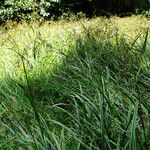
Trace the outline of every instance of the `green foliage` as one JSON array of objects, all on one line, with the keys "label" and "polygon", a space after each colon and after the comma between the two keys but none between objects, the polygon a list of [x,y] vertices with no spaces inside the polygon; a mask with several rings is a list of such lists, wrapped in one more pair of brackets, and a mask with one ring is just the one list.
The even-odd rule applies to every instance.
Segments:
[{"label": "green foliage", "polygon": [[44,0],[40,1],[39,3],[34,0],[5,0],[1,6],[0,7],[0,21],[15,20],[27,20],[38,19],[40,17],[46,18],[50,17],[49,18],[56,14],[59,15],[59,5],[58,3]]},{"label": "green foliage", "polygon": [[143,12],[141,14],[147,18],[149,18],[150,20],[150,9],[148,10],[141,11]]},{"label": "green foliage", "polygon": [[34,4],[33,6],[33,1],[27,1],[29,0],[24,1],[22,0],[18,1],[12,0],[5,0],[4,4],[0,7],[0,19],[3,21],[11,19],[20,19],[25,18],[29,19],[30,15],[30,14],[33,10]]},{"label": "green foliage", "polygon": [[40,14],[40,16],[45,18],[49,18],[53,16],[58,16],[62,13],[61,12],[60,8],[59,3],[53,1],[41,0],[40,4],[39,2],[40,6],[39,4],[40,8],[39,16]]},{"label": "green foliage", "polygon": [[[96,20],[64,23],[60,21],[56,23],[52,22],[43,24],[43,26],[35,24],[13,26],[5,26],[1,29],[0,48],[0,67],[0,104],[0,134],[0,149],[45,150],[71,150],[79,150],[83,149],[87,150],[114,149],[138,149],[145,150],[148,146],[149,142],[150,126],[149,118],[150,110],[150,71],[150,53],[149,49],[150,47],[149,28],[145,28],[145,23],[150,24],[143,19],[139,21],[141,23],[134,22],[136,30],[133,25],[133,21],[139,19],[132,17],[131,23],[127,20],[129,27],[133,26],[134,30],[124,31],[122,26],[116,26],[117,20],[112,21],[104,19]],[[143,23],[144,27],[140,24]]]},{"label": "green foliage", "polygon": [[14,19],[14,20],[17,19],[15,20],[20,19],[31,19],[32,13],[33,13],[35,8],[35,4],[33,0],[24,0],[26,1],[22,0],[17,1],[13,0],[5,0],[3,4],[0,8],[0,20],[3,21]]}]

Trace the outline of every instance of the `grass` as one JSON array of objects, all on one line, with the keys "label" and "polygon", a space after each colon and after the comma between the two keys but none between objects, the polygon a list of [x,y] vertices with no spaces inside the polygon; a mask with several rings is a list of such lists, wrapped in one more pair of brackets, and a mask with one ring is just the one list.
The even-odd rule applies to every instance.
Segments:
[{"label": "grass", "polygon": [[21,24],[9,23],[1,27],[0,34],[0,94],[0,149],[12,150],[16,149],[21,150],[46,150],[87,149],[87,150],[112,149],[122,150],[129,149],[133,150],[142,149],[149,149],[150,143],[149,134],[150,136],[150,100],[149,102],[150,94],[150,44],[149,31],[150,21],[139,16],[131,16],[133,17],[121,18],[114,17],[109,19],[103,18],[97,18],[89,20],[85,19],[77,21],[69,21],[47,22],[41,23],[35,22],[31,24],[23,23]]}]

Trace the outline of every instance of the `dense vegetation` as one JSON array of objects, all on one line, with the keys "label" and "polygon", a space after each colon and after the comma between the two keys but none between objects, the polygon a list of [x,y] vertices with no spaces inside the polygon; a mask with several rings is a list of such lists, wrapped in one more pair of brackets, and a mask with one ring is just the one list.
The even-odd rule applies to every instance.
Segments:
[{"label": "dense vegetation", "polygon": [[[127,15],[131,13],[140,12],[144,9],[148,9],[150,5],[150,4],[149,0],[1,0],[0,3],[0,23],[4,22],[8,20],[16,20],[18,21],[23,19],[27,20],[40,19],[40,18],[49,19],[55,16],[55,19],[60,16],[64,13],[68,12],[75,13],[81,12],[85,13],[88,17],[91,17],[97,15],[103,15],[110,16],[110,14],[117,14],[122,16]],[[144,14],[150,14],[147,10]]]},{"label": "dense vegetation", "polygon": [[124,150],[128,149],[133,150],[148,150],[150,146],[150,83],[150,40],[149,33],[150,21],[139,16],[134,16],[125,18],[97,18],[90,20],[86,19],[82,19],[78,21],[69,21],[61,20],[57,22],[45,22],[42,24],[38,22],[17,24],[13,22],[0,27],[0,120],[0,149],[5,150],[84,150],[110,150],[108,149]]},{"label": "dense vegetation", "polygon": [[[5,150],[110,150],[124,150],[128,149],[133,150],[150,150],[150,42],[150,19],[150,0],[1,0],[0,3],[0,103],[0,149]],[[114,16],[125,17],[126,18],[119,18]]]}]

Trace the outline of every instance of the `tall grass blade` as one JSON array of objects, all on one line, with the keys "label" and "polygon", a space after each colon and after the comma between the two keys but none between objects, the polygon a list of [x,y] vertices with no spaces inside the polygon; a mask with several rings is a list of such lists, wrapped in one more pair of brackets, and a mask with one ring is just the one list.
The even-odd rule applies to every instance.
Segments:
[{"label": "tall grass blade", "polygon": [[138,148],[137,144],[138,146],[137,139],[137,132],[136,131],[137,125],[138,121],[137,123],[138,111],[139,103],[138,100],[135,104],[134,109],[133,118],[131,126],[131,132],[130,141],[131,139],[130,144],[130,150],[137,150]]},{"label": "tall grass blade", "polygon": [[146,51],[146,47],[148,42],[148,39],[149,29],[147,29],[145,35],[144,41],[141,52],[144,53]]}]

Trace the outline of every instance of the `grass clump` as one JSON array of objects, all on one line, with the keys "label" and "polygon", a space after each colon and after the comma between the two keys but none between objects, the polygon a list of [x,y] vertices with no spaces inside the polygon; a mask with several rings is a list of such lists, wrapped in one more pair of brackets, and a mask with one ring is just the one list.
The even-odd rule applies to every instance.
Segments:
[{"label": "grass clump", "polygon": [[[110,19],[98,18],[91,20],[84,20],[81,22],[51,22],[47,22],[41,26],[37,24],[27,25],[28,24],[17,25],[16,27],[8,26],[6,30],[1,30],[1,75],[0,97],[1,101],[0,114],[1,121],[0,128],[1,149],[60,149],[96,149],[148,149],[150,143],[149,138],[150,130],[149,116],[150,110],[149,100],[150,94],[150,72],[149,49],[150,47],[149,28],[144,26],[145,23],[150,24],[146,19],[133,16],[126,18],[112,18]],[[126,22],[133,19],[135,23],[130,26],[126,26]]]}]

